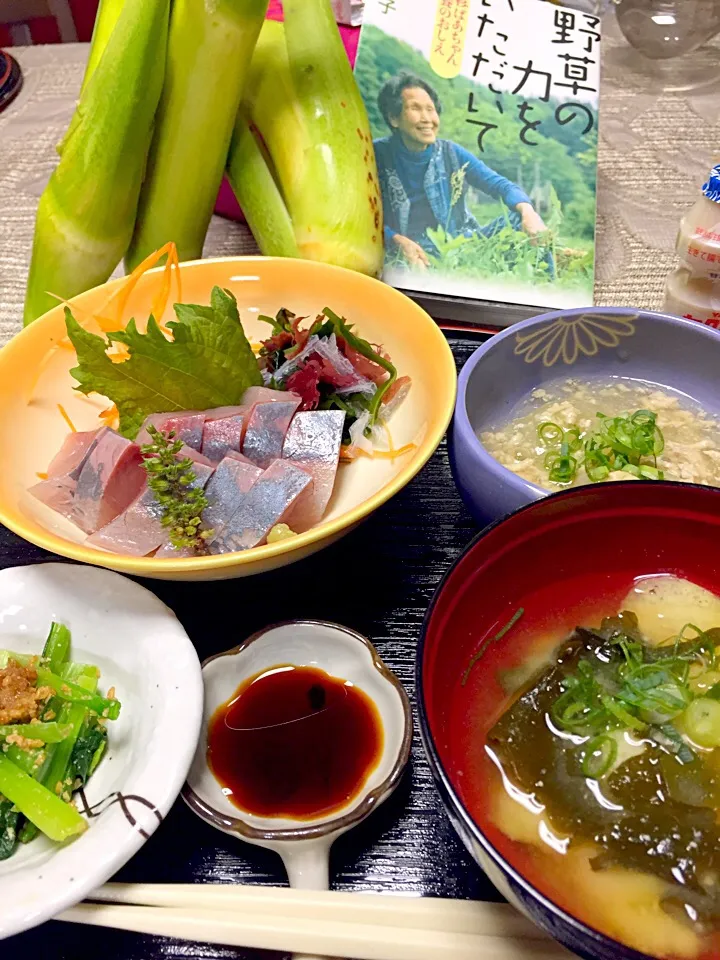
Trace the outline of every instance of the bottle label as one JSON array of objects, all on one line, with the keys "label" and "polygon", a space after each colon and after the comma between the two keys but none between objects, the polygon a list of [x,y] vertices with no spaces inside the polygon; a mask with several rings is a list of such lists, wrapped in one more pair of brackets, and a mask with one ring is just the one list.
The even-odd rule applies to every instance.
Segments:
[{"label": "bottle label", "polygon": [[714,202],[720,203],[720,163],[712,168],[708,181],[702,186],[702,192],[705,197]]}]

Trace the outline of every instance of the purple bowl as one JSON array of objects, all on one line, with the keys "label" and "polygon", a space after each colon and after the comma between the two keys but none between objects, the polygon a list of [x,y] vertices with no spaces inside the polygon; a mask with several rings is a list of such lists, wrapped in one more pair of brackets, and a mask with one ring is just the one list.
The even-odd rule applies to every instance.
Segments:
[{"label": "purple bowl", "polygon": [[709,413],[720,414],[720,332],[691,320],[648,311],[609,307],[594,307],[552,312],[523,321],[488,339],[466,362],[459,377],[458,394],[449,438],[452,471],[461,496],[477,521],[482,524],[499,518],[545,495],[549,492],[509,471],[488,453],[478,438],[480,432],[503,425],[518,402],[536,388],[567,377],[600,379],[615,377],[641,380],[671,389],[700,403]]}]

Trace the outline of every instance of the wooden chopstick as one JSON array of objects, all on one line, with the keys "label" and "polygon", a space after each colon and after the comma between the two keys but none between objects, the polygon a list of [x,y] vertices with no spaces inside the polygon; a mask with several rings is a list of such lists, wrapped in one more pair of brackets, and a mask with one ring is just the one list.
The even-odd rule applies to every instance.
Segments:
[{"label": "wooden chopstick", "polygon": [[315,918],[289,917],[283,914],[279,905],[274,914],[239,914],[226,910],[207,910],[97,904],[81,904],[59,915],[59,920],[114,928],[148,934],[244,947],[358,960],[568,960],[573,956],[549,939],[492,936],[406,926],[395,926],[347,921],[335,918],[319,921]]},{"label": "wooden chopstick", "polygon": [[328,891],[310,891],[289,888],[226,884],[130,884],[108,883],[93,893],[89,899],[112,903],[213,911],[281,914],[287,917],[299,917],[323,922],[336,916],[347,922],[416,928],[467,934],[548,940],[544,933],[508,904],[435,898]]}]

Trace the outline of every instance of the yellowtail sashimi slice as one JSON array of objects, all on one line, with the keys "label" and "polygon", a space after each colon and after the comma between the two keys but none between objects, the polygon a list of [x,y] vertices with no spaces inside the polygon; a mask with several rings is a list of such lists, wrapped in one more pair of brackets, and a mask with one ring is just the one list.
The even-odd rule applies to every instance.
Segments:
[{"label": "yellowtail sashimi slice", "polygon": [[216,554],[246,550],[264,543],[270,530],[277,524],[285,522],[298,499],[305,491],[312,488],[312,479],[308,473],[284,460],[276,460],[254,483],[237,510],[210,542],[210,552]]},{"label": "yellowtail sashimi slice", "polygon": [[344,411],[326,410],[322,411],[304,411],[296,414],[287,433],[283,447],[283,458],[293,463],[310,474],[314,481],[311,495],[304,494],[297,504],[288,520],[289,527],[298,533],[309,529],[322,519],[333,491],[338,466],[345,416]]}]

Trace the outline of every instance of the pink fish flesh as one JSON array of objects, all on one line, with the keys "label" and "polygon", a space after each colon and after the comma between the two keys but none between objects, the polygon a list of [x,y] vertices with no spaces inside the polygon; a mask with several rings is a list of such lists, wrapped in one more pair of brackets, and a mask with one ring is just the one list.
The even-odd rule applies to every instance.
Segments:
[{"label": "pink fish flesh", "polygon": [[295,532],[302,532],[310,528],[322,519],[333,491],[338,465],[345,415],[343,411],[326,410],[300,412],[295,415],[285,439],[282,454],[283,458],[309,473],[314,481],[311,492],[306,491],[298,500],[287,522]]},{"label": "pink fish flesh", "polygon": [[60,450],[53,459],[48,468],[48,478],[30,488],[29,493],[37,499],[65,517],[72,519],[73,509],[73,501],[77,484],[77,479],[93,448],[109,428],[104,427],[94,431],[69,433]]},{"label": "pink fish flesh", "polygon": [[293,417],[301,401],[298,396],[291,400],[259,403],[255,406],[249,418],[242,449],[242,453],[262,468],[267,468],[272,461],[281,457],[284,439]]},{"label": "pink fish flesh", "polygon": [[287,401],[290,397],[295,396],[284,390],[277,390],[262,386],[255,386],[247,389],[243,395],[242,400],[243,407],[247,409],[258,403],[262,402]]},{"label": "pink fish flesh", "polygon": [[209,545],[210,553],[217,554],[246,550],[264,543],[272,527],[285,521],[298,498],[313,482],[309,474],[285,460],[275,460],[254,483],[233,515],[211,540]]},{"label": "pink fish flesh", "polygon": [[[112,552],[136,556],[146,556],[168,541],[167,529],[161,525],[162,510],[151,490],[145,484],[144,488],[126,510],[88,539],[89,544],[103,548]],[[213,473],[213,467],[196,460],[194,470],[197,478],[193,486],[204,487]]]},{"label": "pink fish flesh", "polygon": [[190,410],[174,412],[153,414],[146,418],[136,438],[136,443],[141,446],[152,442],[148,429],[150,425],[155,426],[159,431],[167,433],[173,431],[176,439],[180,439],[188,446],[198,451],[202,449],[203,429],[206,418],[205,412]]},{"label": "pink fish flesh", "polygon": [[49,478],[30,487],[28,492],[38,500],[66,518],[73,519],[73,501],[77,483],[70,476],[58,476]]},{"label": "pink fish flesh", "polygon": [[239,415],[211,420],[206,420],[203,431],[202,453],[214,462],[220,462],[230,450],[240,452],[243,432],[244,417]]},{"label": "pink fish flesh", "polygon": [[135,444],[109,429],[92,448],[78,478],[74,497],[72,520],[87,533],[91,534],[111,521],[130,505],[144,485],[146,476],[139,447]]},{"label": "pink fish flesh", "polygon": [[72,432],[66,437],[60,450],[53,459],[48,467],[47,472],[49,478],[64,476],[76,480],[90,453],[92,448],[107,431],[108,427],[103,427],[96,430],[83,432]]}]

